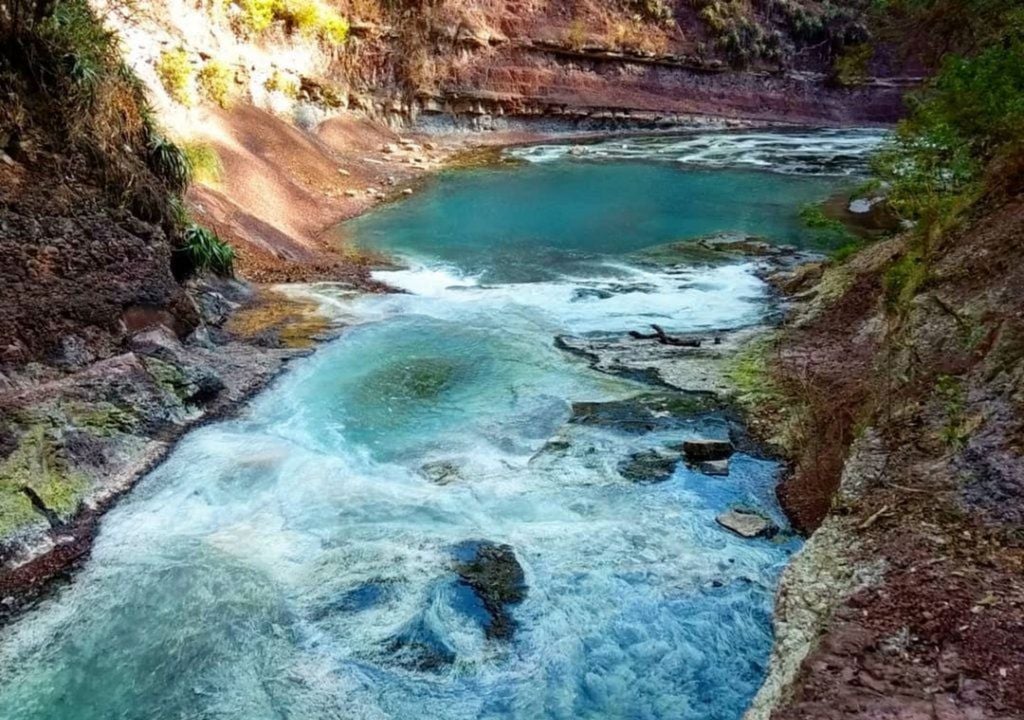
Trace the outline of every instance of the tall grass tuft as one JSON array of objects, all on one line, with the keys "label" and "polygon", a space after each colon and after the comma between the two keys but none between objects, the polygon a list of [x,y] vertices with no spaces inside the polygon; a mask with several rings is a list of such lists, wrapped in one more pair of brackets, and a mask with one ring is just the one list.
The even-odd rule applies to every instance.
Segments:
[{"label": "tall grass tuft", "polygon": [[186,254],[194,271],[199,272],[209,271],[221,276],[232,276],[235,256],[234,250],[213,231],[207,228],[193,223],[186,228],[183,234],[184,243],[182,249]]}]

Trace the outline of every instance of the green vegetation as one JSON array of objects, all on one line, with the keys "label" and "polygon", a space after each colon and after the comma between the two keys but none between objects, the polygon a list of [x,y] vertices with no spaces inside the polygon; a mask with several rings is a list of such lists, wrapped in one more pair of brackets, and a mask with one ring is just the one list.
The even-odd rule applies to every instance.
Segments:
[{"label": "green vegetation", "polygon": [[234,75],[230,68],[223,62],[216,60],[209,60],[202,66],[197,76],[197,83],[202,94],[208,99],[217,103],[222,109],[230,106]]},{"label": "green vegetation", "polygon": [[192,166],[186,152],[162,135],[153,134],[150,140],[149,149],[149,163],[154,172],[165,180],[174,192],[183,192],[191,182],[192,176]]},{"label": "green vegetation", "polygon": [[87,486],[86,477],[71,471],[61,459],[48,427],[45,423],[40,422],[29,427],[19,440],[18,444],[8,457],[0,464],[0,536],[5,536],[39,520],[40,517],[22,488],[29,487],[39,496],[48,509],[60,516],[65,516],[75,510]]},{"label": "green vegetation", "polygon": [[192,269],[199,272],[209,271],[219,275],[229,276],[233,274],[234,250],[213,231],[193,223],[184,230],[184,243],[182,249],[189,259]]},{"label": "green vegetation", "polygon": [[845,251],[844,259],[852,252],[848,249],[852,246],[856,247],[860,244],[847,227],[841,221],[826,214],[823,205],[816,203],[811,203],[800,209],[799,216],[804,225],[814,231],[816,244],[826,247],[839,248]]},{"label": "green vegetation", "polygon": [[307,37],[317,38],[331,45],[339,45],[345,42],[349,33],[349,24],[346,18],[332,7],[320,0],[237,0],[240,11],[239,22],[245,31],[254,34],[259,34],[267,30],[276,22],[283,22],[289,31],[296,31]]},{"label": "green vegetation", "polygon": [[255,34],[261,33],[269,28],[275,19],[274,7],[276,0],[239,0],[238,5],[240,9],[240,21],[245,29]]},{"label": "green vegetation", "polygon": [[290,98],[294,98],[298,97],[300,90],[300,84],[298,80],[292,77],[286,75],[275,69],[273,74],[265,81],[264,86],[267,91],[271,92],[278,91]]},{"label": "green vegetation", "polygon": [[940,433],[942,442],[954,452],[964,448],[974,429],[965,414],[966,402],[966,391],[960,378],[948,375],[943,375],[938,378],[936,389],[936,394],[943,404],[943,409],[946,416],[946,421]]},{"label": "green vegetation", "polygon": [[833,63],[833,79],[839,84],[846,87],[855,86],[865,82],[870,76],[869,66],[875,52],[874,47],[868,43],[861,43],[845,47]]},{"label": "green vegetation", "polygon": [[190,106],[195,102],[192,87],[194,69],[187,53],[183,48],[172,50],[166,50],[162,52],[156,66],[157,73],[165,89],[171,98],[183,105]]},{"label": "green vegetation", "polygon": [[211,185],[219,183],[223,170],[220,158],[215,148],[208,144],[196,141],[183,143],[182,150],[190,168],[192,180],[204,184]]},{"label": "green vegetation", "polygon": [[[900,124],[892,141],[874,160],[875,176],[888,185],[888,204],[899,217],[916,224],[908,253],[891,266],[885,276],[886,297],[892,310],[902,310],[927,280],[931,251],[980,199],[1018,183],[1024,173],[1024,10],[1004,2],[1001,10],[987,0],[973,0],[967,5],[978,5],[993,24],[980,30],[975,24],[975,36],[987,37],[986,46],[971,56],[954,55],[947,58],[935,78],[911,100],[911,116]],[[945,0],[917,0],[917,5],[931,12],[946,6]],[[902,0],[899,4],[906,11],[910,0]]]}]

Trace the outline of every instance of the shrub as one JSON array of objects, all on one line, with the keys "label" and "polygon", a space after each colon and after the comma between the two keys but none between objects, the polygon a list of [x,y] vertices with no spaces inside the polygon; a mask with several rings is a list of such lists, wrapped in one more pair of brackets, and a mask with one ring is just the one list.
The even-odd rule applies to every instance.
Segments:
[{"label": "shrub", "polygon": [[299,81],[276,70],[265,82],[264,86],[267,91],[272,92],[277,91],[292,99],[297,98],[300,91],[300,85]]},{"label": "shrub", "polygon": [[341,44],[347,39],[349,28],[348,21],[334,9],[317,0],[276,0],[274,7],[275,17],[282,19],[293,29],[308,37],[317,37],[331,44]]},{"label": "shrub", "polygon": [[182,150],[191,169],[192,179],[197,182],[207,184],[214,184],[219,182],[223,169],[219,156],[215,148],[205,143],[193,141],[182,144]]},{"label": "shrub", "polygon": [[863,83],[870,77],[869,65],[874,55],[874,47],[867,43],[848,46],[835,60],[832,73],[834,81],[840,85],[848,87]]},{"label": "shrub", "polygon": [[239,18],[243,28],[253,33],[258,34],[268,29],[275,19],[275,0],[239,0],[240,14]]},{"label": "shrub", "polygon": [[198,272],[209,271],[219,275],[228,276],[233,275],[234,252],[232,248],[220,238],[215,232],[196,224],[191,224],[184,230],[184,244],[182,249],[187,256],[193,269]]},{"label": "shrub", "polygon": [[197,79],[198,85],[205,98],[217,103],[221,108],[226,108],[230,105],[232,89],[234,78],[233,73],[227,65],[217,60],[210,60],[203,65],[198,74]]},{"label": "shrub", "polygon": [[192,82],[194,70],[187,53],[183,48],[172,50],[167,50],[161,53],[156,69],[162,84],[172,99],[186,106],[193,104],[194,100],[192,89]]}]

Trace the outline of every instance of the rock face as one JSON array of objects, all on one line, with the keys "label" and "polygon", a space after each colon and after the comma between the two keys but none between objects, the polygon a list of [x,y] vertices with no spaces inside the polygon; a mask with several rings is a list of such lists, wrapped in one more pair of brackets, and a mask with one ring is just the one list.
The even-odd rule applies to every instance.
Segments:
[{"label": "rock face", "polygon": [[628,480],[639,483],[652,483],[665,481],[671,477],[681,458],[676,454],[657,449],[639,451],[630,456],[619,468],[620,474]]},{"label": "rock face", "polygon": [[480,600],[489,618],[485,625],[486,636],[490,639],[508,640],[513,634],[516,626],[511,614],[511,607],[525,600],[527,589],[524,573],[512,547],[506,544],[498,544],[487,541],[469,541],[456,547],[456,570],[461,584],[471,589]]},{"label": "rock face", "polygon": [[706,461],[724,460],[733,454],[733,448],[731,441],[727,440],[699,438],[683,441],[683,451],[688,461],[696,463]]},{"label": "rock face", "polygon": [[770,520],[761,514],[751,511],[740,509],[733,509],[716,516],[716,522],[720,525],[745,538],[770,537],[778,533],[778,527]]}]

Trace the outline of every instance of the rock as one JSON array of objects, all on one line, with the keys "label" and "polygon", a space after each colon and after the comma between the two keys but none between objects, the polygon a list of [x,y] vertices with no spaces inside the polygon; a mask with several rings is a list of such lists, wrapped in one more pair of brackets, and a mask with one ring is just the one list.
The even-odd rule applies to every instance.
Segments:
[{"label": "rock", "polygon": [[745,538],[772,537],[778,532],[779,527],[762,514],[752,511],[740,509],[732,509],[717,516],[716,522],[727,529]]},{"label": "rock", "polygon": [[619,472],[624,478],[634,482],[645,483],[663,482],[671,477],[680,459],[678,455],[672,454],[656,449],[635,452],[619,468]]},{"label": "rock", "polygon": [[859,198],[851,201],[848,206],[849,212],[856,214],[865,214],[870,213],[874,206],[882,200],[882,198]]},{"label": "rock", "polygon": [[482,603],[489,619],[485,627],[486,636],[490,639],[509,639],[515,631],[515,622],[510,613],[510,606],[520,603],[525,598],[527,589],[524,573],[512,547],[506,544],[498,544],[488,541],[466,541],[455,548],[456,562],[455,568],[460,584],[471,589]]},{"label": "rock", "polygon": [[410,196],[413,194],[413,190],[410,188],[406,188],[402,190],[402,194],[406,196]]},{"label": "rock", "polygon": [[729,459],[723,459],[721,460],[716,460],[702,461],[697,467],[703,474],[711,476],[729,476]]},{"label": "rock", "polygon": [[733,453],[732,443],[728,440],[700,438],[683,441],[683,451],[688,461],[694,463],[711,460],[719,460],[727,458]]},{"label": "rock", "polygon": [[423,145],[424,149],[429,150],[436,150],[437,148],[438,147],[436,143],[432,142],[424,142]]},{"label": "rock", "polygon": [[338,171],[337,169],[338,174],[344,177],[347,177],[351,175],[350,171],[347,170],[343,168],[338,168]]},{"label": "rock", "polygon": [[393,143],[387,143],[382,146],[381,151],[385,154],[393,154],[399,152],[400,149],[399,146]]},{"label": "rock", "polygon": [[459,467],[453,462],[446,460],[439,460],[426,463],[420,469],[421,473],[429,480],[440,485],[446,485],[461,478]]},{"label": "rock", "polygon": [[350,189],[345,191],[345,195],[348,197],[353,197],[351,198],[357,197],[359,193],[358,191],[353,189]]},{"label": "rock", "polygon": [[609,291],[596,288],[577,288],[574,292],[571,301],[576,302],[584,300],[598,300],[613,298],[613,293]]},{"label": "rock", "polygon": [[86,341],[77,335],[67,335],[60,338],[59,349],[53,359],[54,363],[65,368],[80,369],[90,364],[95,358]]},{"label": "rock", "polygon": [[202,320],[208,325],[218,327],[224,323],[231,312],[237,305],[229,301],[222,293],[212,291],[198,293],[197,300]]},{"label": "rock", "polygon": [[707,410],[711,405],[710,399],[702,394],[666,391],[642,393],[629,398],[604,402],[573,402],[569,422],[573,424],[611,428],[624,433],[637,434],[680,427],[683,418]]}]

